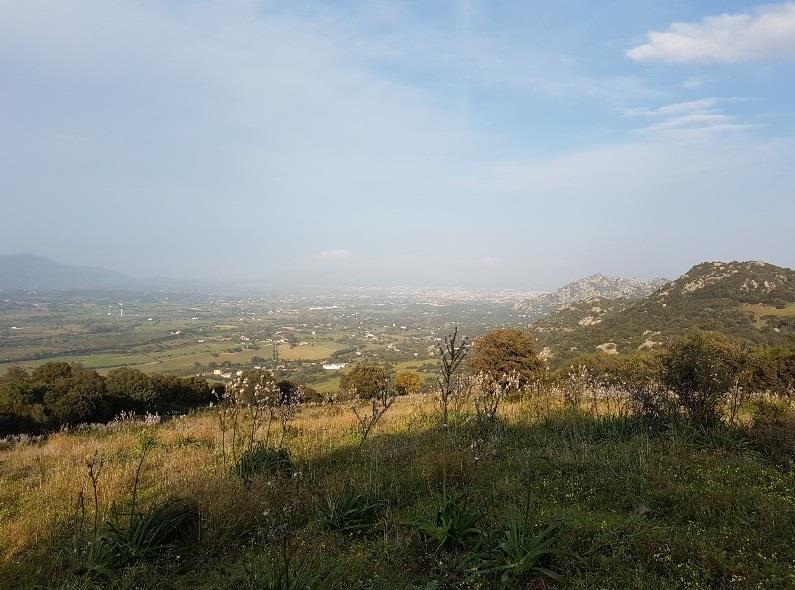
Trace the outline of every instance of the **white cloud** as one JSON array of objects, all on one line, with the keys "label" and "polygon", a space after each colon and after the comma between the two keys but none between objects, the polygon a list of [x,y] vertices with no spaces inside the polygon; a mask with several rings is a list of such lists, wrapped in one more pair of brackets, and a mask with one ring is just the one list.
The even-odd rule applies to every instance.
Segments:
[{"label": "white cloud", "polygon": [[795,3],[789,2],[760,7],[755,14],[724,14],[706,17],[699,23],[674,23],[665,31],[649,31],[649,42],[632,48],[627,53],[628,57],[636,61],[657,60],[674,63],[697,62],[734,62],[772,58],[795,58]]},{"label": "white cloud", "polygon": [[325,261],[335,261],[349,259],[351,255],[350,251],[346,249],[331,249],[333,250],[323,251],[316,257],[319,259]]}]

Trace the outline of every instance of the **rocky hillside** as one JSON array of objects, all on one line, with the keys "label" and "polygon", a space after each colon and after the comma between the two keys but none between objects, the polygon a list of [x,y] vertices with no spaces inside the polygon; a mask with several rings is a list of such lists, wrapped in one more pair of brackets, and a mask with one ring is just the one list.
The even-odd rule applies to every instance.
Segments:
[{"label": "rocky hillside", "polygon": [[795,341],[795,271],[761,262],[711,262],[697,265],[681,277],[664,285],[643,299],[593,297],[563,306],[549,316],[536,321],[532,327],[542,345],[550,348],[553,360],[564,360],[581,354],[601,351],[610,354],[655,348],[693,328],[719,331],[756,344],[779,345]]},{"label": "rocky hillside", "polygon": [[589,301],[595,298],[623,299],[639,299],[647,296],[663,285],[667,283],[667,279],[660,278],[652,279],[647,281],[633,278],[613,277],[600,274],[596,274],[573,282],[550,293],[543,293],[525,300],[515,306],[515,310],[524,312],[533,317],[540,317],[563,307],[583,301]]}]

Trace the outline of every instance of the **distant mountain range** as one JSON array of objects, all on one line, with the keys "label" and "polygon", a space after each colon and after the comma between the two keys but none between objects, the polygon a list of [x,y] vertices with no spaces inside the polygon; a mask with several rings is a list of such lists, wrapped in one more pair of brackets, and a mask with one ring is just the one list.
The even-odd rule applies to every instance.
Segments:
[{"label": "distant mountain range", "polygon": [[127,287],[135,283],[135,279],[127,275],[99,267],[77,266],[63,264],[47,258],[30,254],[18,254],[16,255],[0,255],[0,288],[9,289],[57,289],[116,288]]},{"label": "distant mountain range", "polygon": [[562,306],[556,311],[534,322],[531,327],[542,346],[548,347],[553,359],[559,361],[585,353],[603,352],[609,354],[655,348],[694,328],[719,331],[756,344],[777,345],[795,342],[795,271],[763,262],[707,262],[695,266],[678,279],[665,283],[645,297],[638,299],[597,296],[584,298]]},{"label": "distant mountain range", "polygon": [[538,317],[546,315],[564,306],[595,298],[626,299],[639,299],[647,296],[663,285],[667,283],[669,279],[659,278],[645,280],[608,276],[600,274],[595,274],[570,283],[550,293],[542,293],[529,298],[519,303],[514,307],[518,311],[523,311],[532,317]]},{"label": "distant mountain range", "polygon": [[136,278],[122,273],[99,267],[67,265],[48,258],[31,254],[17,254],[15,255],[0,255],[0,289],[72,290],[168,290],[177,291],[194,289],[202,285],[199,282],[158,277],[145,279]]}]

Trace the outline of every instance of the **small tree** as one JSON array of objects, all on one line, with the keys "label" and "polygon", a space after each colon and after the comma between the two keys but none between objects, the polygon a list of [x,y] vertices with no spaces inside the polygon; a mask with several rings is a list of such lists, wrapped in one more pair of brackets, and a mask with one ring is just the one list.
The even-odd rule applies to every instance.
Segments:
[{"label": "small tree", "polygon": [[715,424],[721,420],[721,413],[728,395],[733,387],[738,387],[743,368],[744,355],[739,347],[731,340],[721,335],[699,332],[695,332],[674,343],[662,360],[663,372],[663,385],[678,396],[679,402],[689,417],[695,422],[705,425]]},{"label": "small tree", "polygon": [[422,385],[422,380],[419,374],[412,371],[405,370],[398,373],[394,380],[394,384],[397,394],[402,395],[410,395],[418,392]]},{"label": "small tree", "polygon": [[384,383],[388,378],[388,372],[386,368],[375,365],[357,365],[341,377],[340,384],[340,388],[345,392],[350,392],[355,390],[359,398],[366,399],[374,398],[379,396],[383,389]]},{"label": "small tree", "polygon": [[473,374],[484,373],[496,381],[505,382],[518,377],[518,386],[521,387],[534,378],[538,371],[544,367],[535,339],[530,335],[518,329],[496,329],[474,340],[472,349],[467,360],[467,365]]}]

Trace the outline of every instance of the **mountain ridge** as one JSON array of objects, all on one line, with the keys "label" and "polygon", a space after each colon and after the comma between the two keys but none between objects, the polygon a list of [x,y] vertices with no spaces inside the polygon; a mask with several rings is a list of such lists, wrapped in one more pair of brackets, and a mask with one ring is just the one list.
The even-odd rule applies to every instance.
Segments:
[{"label": "mountain ridge", "polygon": [[515,310],[524,312],[531,316],[542,316],[555,311],[565,306],[595,298],[626,299],[637,299],[647,296],[670,281],[664,278],[655,278],[647,280],[607,275],[596,273],[569,283],[552,292],[544,293],[526,299],[515,306]]},{"label": "mountain ridge", "polygon": [[795,340],[795,270],[758,261],[733,261],[729,262],[706,262],[695,265],[680,277],[664,284],[645,298],[639,299],[594,297],[563,306],[549,315],[533,322],[531,328],[542,345],[558,360],[572,358],[582,353],[604,352],[611,354],[656,348],[694,328],[722,332],[739,339],[761,345],[781,345]]}]

